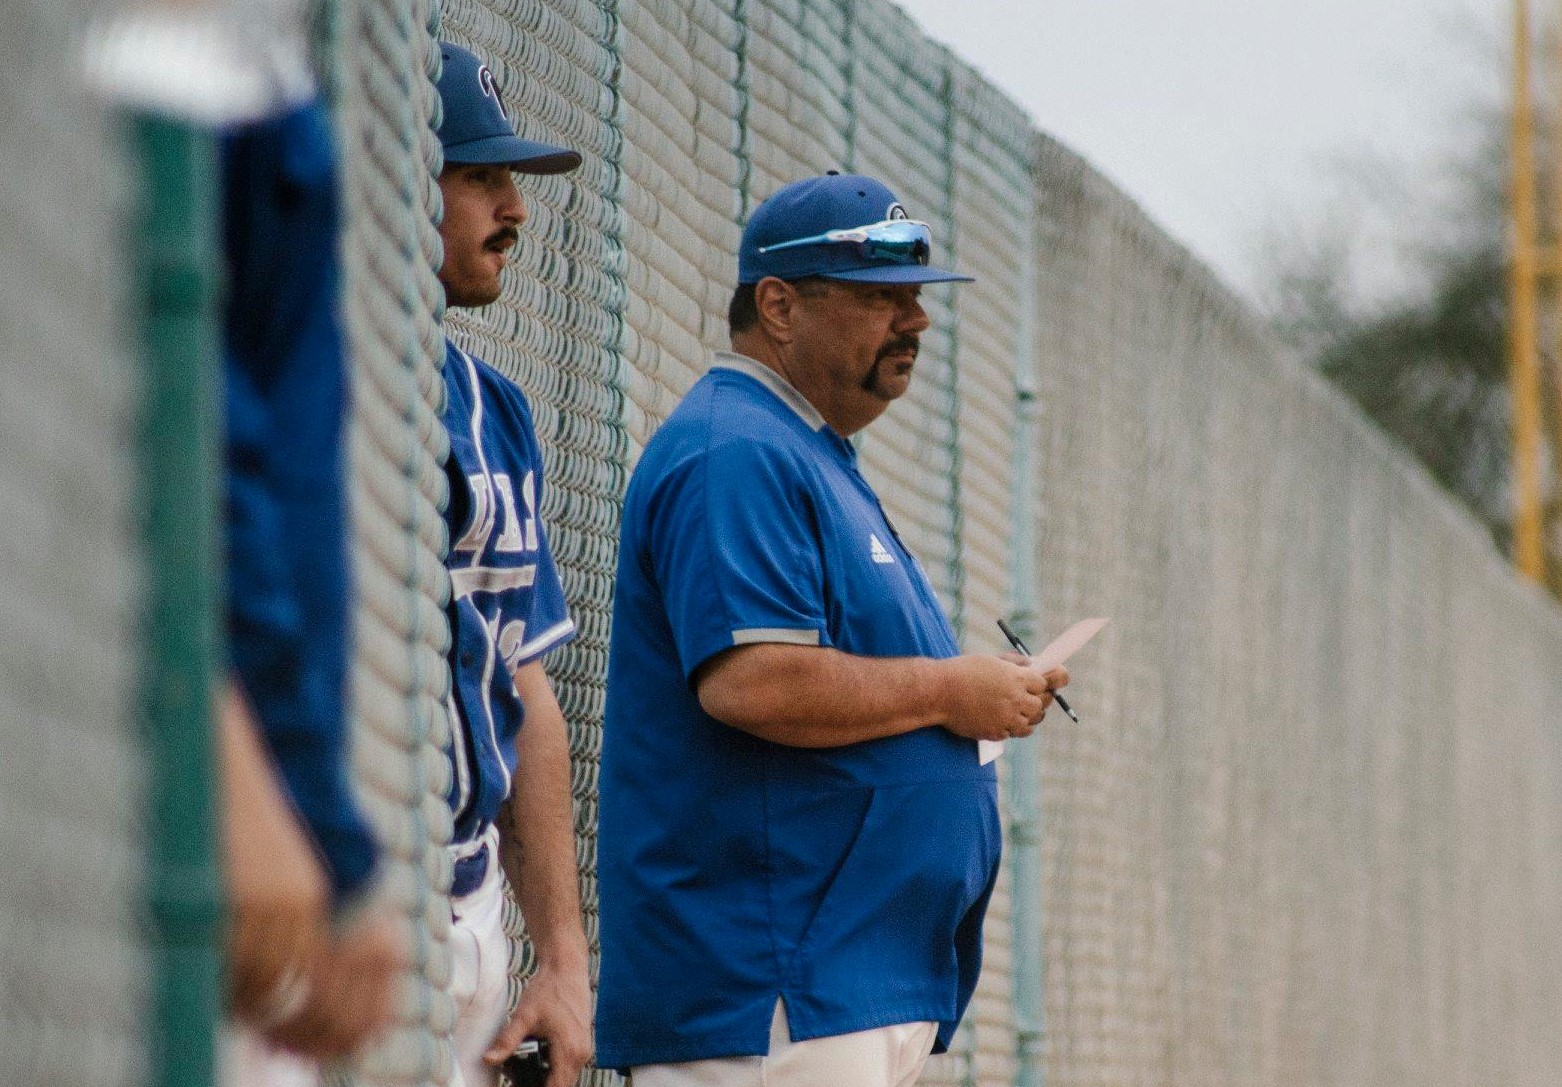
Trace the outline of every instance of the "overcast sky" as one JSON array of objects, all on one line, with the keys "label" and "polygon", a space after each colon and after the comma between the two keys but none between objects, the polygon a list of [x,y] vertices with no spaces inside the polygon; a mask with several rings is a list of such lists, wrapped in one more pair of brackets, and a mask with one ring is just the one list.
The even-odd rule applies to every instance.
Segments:
[{"label": "overcast sky", "polygon": [[1338,198],[1343,164],[1374,156],[1414,168],[1460,132],[1450,115],[1478,93],[1500,93],[1510,0],[897,0],[932,37],[947,44],[1023,105],[1043,129],[1064,141],[1125,188],[1157,221],[1201,255],[1231,284],[1252,295],[1263,265],[1261,237],[1269,230],[1325,213]]}]

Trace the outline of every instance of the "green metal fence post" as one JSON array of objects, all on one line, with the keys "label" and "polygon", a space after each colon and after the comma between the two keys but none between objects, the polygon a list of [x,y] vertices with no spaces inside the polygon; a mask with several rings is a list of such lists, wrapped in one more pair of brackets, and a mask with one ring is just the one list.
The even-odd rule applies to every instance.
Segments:
[{"label": "green metal fence post", "polygon": [[140,441],[147,581],[143,712],[150,767],[149,920],[155,965],[154,1081],[160,1087],[204,1087],[213,1081],[215,1035],[221,992],[217,938],[220,896],[216,851],[216,803],[212,687],[216,665],[218,596],[215,565],[218,538],[216,264],[216,153],[212,133],[183,123],[146,115],[130,117],[131,147],[140,173],[134,254],[143,369]]}]

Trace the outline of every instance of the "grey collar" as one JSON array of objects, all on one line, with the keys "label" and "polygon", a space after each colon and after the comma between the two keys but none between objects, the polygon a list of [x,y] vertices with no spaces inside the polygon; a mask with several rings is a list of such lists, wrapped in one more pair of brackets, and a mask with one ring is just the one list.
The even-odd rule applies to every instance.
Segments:
[{"label": "grey collar", "polygon": [[732,351],[716,351],[714,358],[713,367],[732,370],[746,375],[762,383],[778,397],[814,431],[822,430],[827,424],[815,407],[791,384],[775,370],[747,356]]}]

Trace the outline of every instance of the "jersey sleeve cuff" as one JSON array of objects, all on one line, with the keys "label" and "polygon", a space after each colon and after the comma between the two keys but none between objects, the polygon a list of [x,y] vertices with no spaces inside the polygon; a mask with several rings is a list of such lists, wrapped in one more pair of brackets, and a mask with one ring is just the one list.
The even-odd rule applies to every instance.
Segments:
[{"label": "jersey sleeve cuff", "polygon": [[754,644],[777,643],[811,646],[819,646],[821,642],[820,632],[816,629],[760,628],[747,628],[732,631],[732,645],[737,646]]},{"label": "jersey sleeve cuff", "polygon": [[572,639],[576,632],[576,628],[572,619],[567,618],[522,645],[515,659],[520,664],[529,663],[544,655],[552,649]]}]

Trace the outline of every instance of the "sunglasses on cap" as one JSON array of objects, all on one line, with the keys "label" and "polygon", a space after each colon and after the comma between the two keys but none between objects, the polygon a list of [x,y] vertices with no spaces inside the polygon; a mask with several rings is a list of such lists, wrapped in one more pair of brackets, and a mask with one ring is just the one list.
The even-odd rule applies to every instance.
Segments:
[{"label": "sunglasses on cap", "polygon": [[758,253],[762,254],[804,246],[830,244],[853,244],[864,259],[908,265],[928,265],[930,257],[932,235],[928,223],[906,219],[892,219],[853,228],[838,229],[807,237],[777,243],[759,248]]}]

